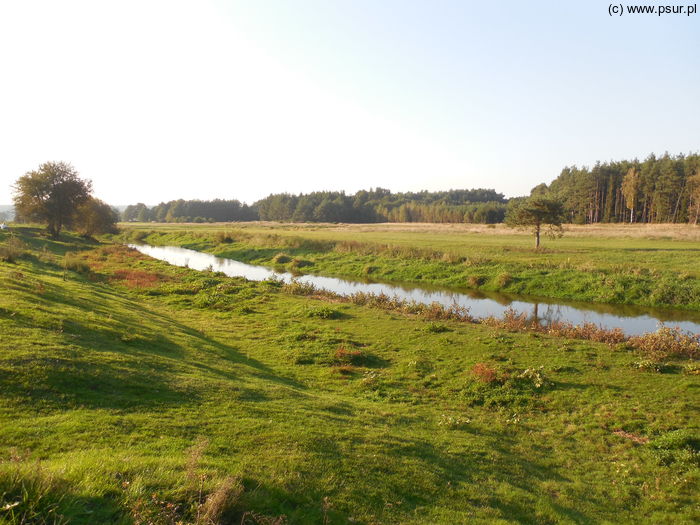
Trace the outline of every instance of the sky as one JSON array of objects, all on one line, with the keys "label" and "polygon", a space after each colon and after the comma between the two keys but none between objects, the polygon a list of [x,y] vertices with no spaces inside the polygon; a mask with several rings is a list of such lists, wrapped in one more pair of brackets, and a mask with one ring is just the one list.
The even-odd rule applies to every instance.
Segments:
[{"label": "sky", "polygon": [[526,194],[537,184],[553,180],[565,166],[659,154],[697,152],[700,148],[700,15],[608,15],[608,1],[297,0],[193,1],[166,0],[74,1],[0,0],[0,204],[11,203],[13,181],[47,161],[69,161],[83,177],[92,180],[96,196],[114,205],[185,199],[235,198],[250,203],[271,193],[343,190],[350,193],[377,186],[397,191],[492,187],[510,197]]}]

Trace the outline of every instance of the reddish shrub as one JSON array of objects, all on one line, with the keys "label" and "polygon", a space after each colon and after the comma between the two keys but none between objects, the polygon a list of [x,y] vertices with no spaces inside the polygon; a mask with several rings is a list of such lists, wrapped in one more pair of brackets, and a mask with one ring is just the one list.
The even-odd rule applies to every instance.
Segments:
[{"label": "reddish shrub", "polygon": [[496,369],[485,363],[478,363],[473,366],[471,373],[475,378],[484,383],[491,383],[495,382],[498,378]]},{"label": "reddish shrub", "polygon": [[346,365],[360,365],[364,363],[365,357],[364,353],[359,349],[353,350],[347,349],[342,345],[337,348],[335,355],[335,360],[337,364]]}]

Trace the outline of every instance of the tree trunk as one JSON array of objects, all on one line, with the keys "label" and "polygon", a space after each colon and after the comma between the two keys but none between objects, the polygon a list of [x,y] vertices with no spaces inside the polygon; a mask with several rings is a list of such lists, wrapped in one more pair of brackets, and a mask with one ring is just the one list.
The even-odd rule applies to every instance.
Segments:
[{"label": "tree trunk", "polygon": [[535,227],[536,246],[537,250],[540,246],[540,226],[539,224]]}]

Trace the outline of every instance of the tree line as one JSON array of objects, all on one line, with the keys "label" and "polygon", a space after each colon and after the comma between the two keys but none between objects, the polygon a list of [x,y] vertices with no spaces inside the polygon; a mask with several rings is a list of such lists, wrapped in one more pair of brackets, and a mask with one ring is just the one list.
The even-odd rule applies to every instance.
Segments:
[{"label": "tree line", "polygon": [[296,222],[337,222],[360,223],[391,222],[452,222],[495,223],[504,221],[507,201],[503,195],[491,189],[454,190],[434,192],[423,191],[419,192],[393,193],[389,189],[376,188],[349,195],[342,192],[323,191],[306,194],[272,194],[250,206],[235,200],[178,200],[162,203],[150,208],[142,203],[128,206],[121,215],[123,221],[188,222],[217,222],[259,220]]},{"label": "tree line", "polygon": [[[234,200],[173,200],[150,207],[142,203],[128,206],[121,215],[123,221],[192,222],[222,222],[260,220],[297,222],[336,222],[359,223],[392,222],[498,223],[534,226],[537,238],[542,224],[558,226],[563,222],[580,223],[619,222],[642,223],[697,223],[700,218],[700,154],[670,156],[667,152],[659,158],[652,154],[642,161],[638,159],[597,163],[591,168],[565,167],[557,178],[548,185],[543,183],[532,189],[530,196],[508,199],[493,189],[406,192],[392,193],[389,189],[377,188],[350,193],[324,191],[305,194],[275,193],[250,205]],[[48,162],[18,179],[14,187],[15,220],[19,222],[38,222],[46,224],[48,233],[56,238],[63,228],[74,228],[84,235],[113,231],[120,217],[116,210],[93,196],[91,182],[80,178],[72,165],[62,162]]]},{"label": "tree line", "polygon": [[[497,223],[506,221],[508,199],[493,189],[483,189],[392,193],[388,189],[376,188],[351,194],[340,192],[314,192],[307,194],[273,194],[248,206],[237,201],[172,201],[150,208],[142,204],[128,207],[123,214],[123,220],[148,220],[169,222],[262,220],[300,222],[338,222],[359,223],[392,222]],[[697,223],[700,218],[700,155],[694,154],[672,156],[667,153],[659,157],[652,154],[642,161],[637,159],[595,163],[593,167],[565,167],[556,179],[548,185],[543,183],[532,189],[530,197],[542,197],[560,202],[563,206],[565,222],[582,224],[603,222],[660,223]]]},{"label": "tree line", "polygon": [[697,224],[700,217],[700,155],[695,154],[671,156],[667,153],[659,158],[652,154],[642,161],[636,159],[602,163],[598,162],[591,168],[566,167],[550,185],[542,184],[532,190],[532,196],[545,196],[559,200],[563,204],[567,222],[582,224],[604,222],[653,223],[688,223]]},{"label": "tree line", "polygon": [[229,200],[217,199],[209,201],[180,199],[161,203],[156,206],[149,207],[142,203],[127,206],[122,213],[122,220],[128,222],[132,221],[147,222],[153,221],[160,222],[225,222],[258,220],[258,214],[255,208],[242,203],[237,200]]}]

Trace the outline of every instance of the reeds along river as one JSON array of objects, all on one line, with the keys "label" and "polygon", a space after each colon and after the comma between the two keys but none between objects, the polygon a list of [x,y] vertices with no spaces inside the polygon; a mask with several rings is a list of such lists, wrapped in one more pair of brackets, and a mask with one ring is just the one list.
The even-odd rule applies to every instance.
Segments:
[{"label": "reeds along river", "polygon": [[660,323],[692,333],[700,333],[700,313],[677,310],[666,310],[624,305],[554,301],[547,299],[465,290],[440,289],[423,286],[356,281],[308,274],[296,275],[286,272],[278,272],[270,268],[243,263],[235,260],[221,258],[205,253],[179,247],[140,245],[130,244],[129,246],[147,255],[177,266],[185,266],[198,270],[212,269],[232,277],[243,277],[250,280],[259,281],[274,278],[289,282],[293,280],[312,284],[317,288],[343,295],[348,295],[359,292],[382,294],[420,303],[431,304],[436,302],[445,306],[457,305],[468,308],[473,318],[502,317],[509,308],[519,314],[526,314],[545,324],[555,321],[569,322],[575,324],[592,323],[606,329],[620,328],[628,335],[636,335],[657,330]]}]

